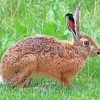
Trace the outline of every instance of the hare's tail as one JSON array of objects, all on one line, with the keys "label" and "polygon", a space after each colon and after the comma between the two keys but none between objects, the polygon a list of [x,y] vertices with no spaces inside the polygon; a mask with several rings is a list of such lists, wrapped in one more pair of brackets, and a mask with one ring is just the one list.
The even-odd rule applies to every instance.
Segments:
[{"label": "hare's tail", "polygon": [[2,67],[3,65],[1,61],[0,62],[0,83],[4,84],[4,80],[2,74]]}]

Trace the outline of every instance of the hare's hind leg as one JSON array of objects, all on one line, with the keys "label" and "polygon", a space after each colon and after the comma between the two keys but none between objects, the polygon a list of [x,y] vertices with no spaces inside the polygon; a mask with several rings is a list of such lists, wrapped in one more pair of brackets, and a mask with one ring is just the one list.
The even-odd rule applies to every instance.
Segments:
[{"label": "hare's hind leg", "polygon": [[31,84],[32,80],[32,78],[29,78],[24,81],[20,81],[19,83],[13,84],[13,88],[18,87],[25,88],[29,85]]},{"label": "hare's hind leg", "polygon": [[26,87],[32,83],[32,78],[27,79],[24,83],[24,87]]},{"label": "hare's hind leg", "polygon": [[14,76],[11,82],[14,86],[15,87],[16,86],[20,87],[24,87],[27,86],[32,77],[32,75],[35,71],[37,67],[37,61],[36,57],[32,54],[28,54],[24,56],[19,63],[21,63],[20,66],[17,67],[23,68],[17,73],[18,74]]}]

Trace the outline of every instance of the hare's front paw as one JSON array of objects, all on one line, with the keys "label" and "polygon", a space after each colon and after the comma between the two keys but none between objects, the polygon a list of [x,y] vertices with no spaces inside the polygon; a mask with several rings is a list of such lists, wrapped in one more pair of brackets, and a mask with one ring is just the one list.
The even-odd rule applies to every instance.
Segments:
[{"label": "hare's front paw", "polygon": [[70,82],[70,80],[68,84],[70,88],[73,88],[75,86]]},{"label": "hare's front paw", "polygon": [[59,80],[62,84],[66,86],[67,84],[70,88],[74,87],[74,86],[67,77],[66,79],[65,76],[62,76]]},{"label": "hare's front paw", "polygon": [[62,83],[65,85],[67,85],[71,88],[75,86],[69,81],[71,80],[65,79],[63,81],[62,79]]}]

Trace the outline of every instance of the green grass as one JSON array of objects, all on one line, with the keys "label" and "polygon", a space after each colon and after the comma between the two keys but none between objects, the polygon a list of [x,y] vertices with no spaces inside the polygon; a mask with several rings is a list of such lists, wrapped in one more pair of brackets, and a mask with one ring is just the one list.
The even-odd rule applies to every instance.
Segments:
[{"label": "green grass", "polygon": [[[56,37],[56,38],[61,39],[71,40],[71,35],[67,28],[66,30],[65,16],[66,12],[72,12],[73,14],[75,7],[75,3],[78,2],[81,8],[80,7],[81,18],[80,23],[81,21],[81,32],[90,36],[99,44],[100,44],[100,0],[0,0],[0,57],[1,57],[8,47],[15,42],[20,39],[27,36],[31,36],[37,34],[43,34]],[[71,79],[72,83],[74,84],[74,88],[69,88],[61,85],[57,83],[53,80],[45,78],[39,78],[33,79],[33,83],[27,88],[23,89],[17,88],[13,90],[11,86],[5,85],[0,85],[0,100],[100,100],[100,56],[97,56],[92,58],[88,58],[86,61],[85,68],[75,77]]]}]

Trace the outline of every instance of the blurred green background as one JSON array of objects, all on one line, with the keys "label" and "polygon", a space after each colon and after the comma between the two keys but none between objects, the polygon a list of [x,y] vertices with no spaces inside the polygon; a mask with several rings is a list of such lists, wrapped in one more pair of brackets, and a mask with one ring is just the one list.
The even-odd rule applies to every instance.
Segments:
[{"label": "blurred green background", "polygon": [[[65,19],[65,15],[67,11],[68,12],[74,13],[75,5],[78,3],[80,6],[80,31],[85,34],[86,34],[92,38],[100,47],[100,0],[0,0],[0,59],[7,48],[18,40],[28,36],[39,35],[41,34],[55,37],[59,39],[71,40],[72,38],[70,33],[66,27]],[[39,78],[33,79],[33,82],[28,88],[22,89],[17,88],[13,90],[11,86],[4,85],[0,85],[0,100],[100,100],[100,56],[97,56],[92,58],[88,58],[86,61],[85,67],[76,77],[71,79],[74,85],[74,88],[68,88],[67,86],[65,87],[55,82],[55,80],[44,78]]]}]

